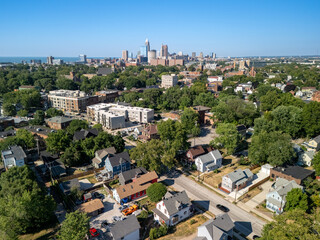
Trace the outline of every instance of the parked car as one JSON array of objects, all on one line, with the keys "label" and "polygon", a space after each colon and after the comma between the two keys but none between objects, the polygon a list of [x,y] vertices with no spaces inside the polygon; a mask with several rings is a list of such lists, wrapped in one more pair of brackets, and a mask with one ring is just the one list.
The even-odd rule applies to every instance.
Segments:
[{"label": "parked car", "polygon": [[109,222],[105,221],[101,223],[101,228],[107,228],[108,227],[108,223]]},{"label": "parked car", "polygon": [[95,192],[92,194],[94,199],[96,198],[103,199],[104,197],[104,195],[98,192]]},{"label": "parked car", "polygon": [[121,216],[113,216],[112,218],[113,222],[121,221],[121,219],[122,221]]},{"label": "parked car", "polygon": [[78,199],[75,201],[76,205],[80,205],[84,202],[83,201]]},{"label": "parked car", "polygon": [[122,211],[122,215],[123,213],[126,217],[127,216],[131,214],[138,209],[138,206],[136,205],[132,205],[132,206],[123,210]]},{"label": "parked car", "polygon": [[90,228],[89,231],[91,235],[91,236],[96,237],[100,235],[98,231],[96,231],[98,230],[94,228]]},{"label": "parked car", "polygon": [[222,211],[225,212],[229,212],[229,209],[226,207],[220,204],[217,204],[216,207]]},{"label": "parked car", "polygon": [[123,205],[119,207],[120,212],[121,211],[129,207],[127,206],[129,205]]}]

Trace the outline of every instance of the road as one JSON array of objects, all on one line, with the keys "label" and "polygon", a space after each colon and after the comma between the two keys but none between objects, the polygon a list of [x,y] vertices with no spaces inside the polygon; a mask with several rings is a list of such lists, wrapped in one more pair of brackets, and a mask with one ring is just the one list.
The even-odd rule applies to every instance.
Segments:
[{"label": "road", "polygon": [[258,218],[243,210],[234,204],[231,203],[212,191],[181,174],[177,172],[161,178],[168,185],[179,191],[185,190],[190,198],[197,204],[208,210],[216,215],[223,213],[223,212],[216,208],[216,204],[220,204],[226,206],[231,210],[228,213],[232,220],[235,222],[236,228],[246,235],[252,238],[253,235],[261,235],[263,225],[267,223]]}]

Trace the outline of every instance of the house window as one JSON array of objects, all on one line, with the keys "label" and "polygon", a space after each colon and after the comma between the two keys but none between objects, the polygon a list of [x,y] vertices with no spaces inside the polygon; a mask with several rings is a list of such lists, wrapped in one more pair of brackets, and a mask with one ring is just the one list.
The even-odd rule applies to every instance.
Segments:
[{"label": "house window", "polygon": [[187,211],[185,211],[184,214],[185,216],[187,213]]}]

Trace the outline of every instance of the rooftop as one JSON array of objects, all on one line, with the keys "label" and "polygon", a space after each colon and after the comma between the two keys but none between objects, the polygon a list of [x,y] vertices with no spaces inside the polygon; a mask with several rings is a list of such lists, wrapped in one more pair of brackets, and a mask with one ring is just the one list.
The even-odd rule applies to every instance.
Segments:
[{"label": "rooftop", "polygon": [[110,227],[110,232],[112,235],[114,240],[115,239],[121,239],[126,236],[133,232],[138,231],[136,230],[140,229],[140,225],[135,215],[131,215],[124,220],[116,222],[113,226]]},{"label": "rooftop", "polygon": [[314,173],[314,171],[306,169],[302,167],[298,166],[288,166],[286,167],[276,167],[272,169],[275,171],[280,172],[286,175],[293,177],[293,178],[302,180],[306,178]]},{"label": "rooftop", "polygon": [[96,199],[92,200],[88,202],[81,204],[78,210],[82,212],[89,213],[91,213],[104,208],[104,206],[101,200],[99,199]]}]

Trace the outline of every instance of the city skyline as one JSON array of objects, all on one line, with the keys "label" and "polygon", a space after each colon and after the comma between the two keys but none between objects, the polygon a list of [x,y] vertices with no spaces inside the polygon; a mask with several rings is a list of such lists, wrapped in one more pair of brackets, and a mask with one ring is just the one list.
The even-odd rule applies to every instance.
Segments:
[{"label": "city skyline", "polygon": [[[191,55],[192,52],[208,54],[215,52],[218,56],[230,57],[259,56],[286,56],[319,55],[320,32],[316,31],[320,18],[317,13],[320,8],[320,1],[309,1],[305,3],[301,1],[260,1],[258,5],[254,1],[250,1],[244,6],[236,1],[231,1],[224,3],[217,1],[204,1],[196,5],[191,1],[177,1],[173,2],[159,1],[150,2],[146,1],[115,3],[110,3],[99,1],[70,1],[66,2],[60,1],[50,2],[34,1],[32,5],[23,1],[5,2],[1,5],[4,10],[0,17],[0,24],[3,35],[0,39],[0,57],[51,56],[71,57],[85,54],[89,57],[121,57],[122,50],[127,50],[135,55],[144,44],[146,37],[150,43],[150,49],[160,50],[162,45],[168,45],[169,53],[180,52]],[[131,14],[139,10],[144,10],[142,16]],[[169,17],[164,13],[168,12]]]}]

